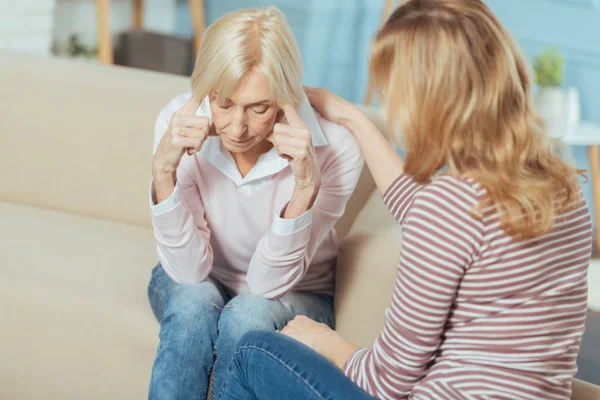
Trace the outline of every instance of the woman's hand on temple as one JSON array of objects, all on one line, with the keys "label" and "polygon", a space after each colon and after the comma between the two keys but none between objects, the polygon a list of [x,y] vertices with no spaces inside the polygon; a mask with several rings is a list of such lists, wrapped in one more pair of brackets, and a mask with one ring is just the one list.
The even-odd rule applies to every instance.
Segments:
[{"label": "woman's hand on temple", "polygon": [[321,172],[312,139],[311,133],[292,106],[285,105],[282,107],[288,123],[276,123],[272,133],[267,139],[272,142],[280,157],[287,159],[294,176],[295,188],[294,193],[282,217],[290,219],[296,218],[312,207],[321,185]]},{"label": "woman's hand on temple", "polygon": [[315,187],[319,187],[321,178],[320,169],[312,141],[312,136],[310,131],[306,126],[293,107],[285,104],[282,108],[285,114],[288,123],[276,123],[273,129],[273,134],[269,136],[268,140],[272,142],[279,155],[288,160],[294,176],[296,186],[300,189],[310,186]]},{"label": "woman's hand on temple", "polygon": [[302,343],[311,348],[330,360],[340,368],[343,368],[347,360],[353,352],[359,349],[345,340],[337,333],[324,324],[316,322],[304,316],[298,316],[288,324],[281,332],[281,333],[294,339]]},{"label": "woman's hand on temple", "polygon": [[340,125],[347,126],[347,121],[352,118],[361,115],[360,111],[356,106],[344,99],[325,89],[318,88],[304,87],[306,93],[310,103],[325,119]]},{"label": "woman's hand on temple", "polygon": [[210,132],[209,120],[207,117],[197,116],[195,114],[201,102],[194,94],[187,103],[173,115],[168,128],[161,140],[154,155],[153,160],[152,170],[154,178],[158,180],[160,176],[172,176],[178,167],[182,157],[185,152],[191,155],[199,151]]},{"label": "woman's hand on temple", "polygon": [[208,118],[194,115],[202,102],[193,94],[186,104],[173,115],[168,128],[161,140],[153,157],[152,162],[153,186],[153,200],[154,204],[160,203],[170,197],[174,190],[176,178],[176,172],[184,153],[193,154],[199,151],[207,137],[213,133]]}]

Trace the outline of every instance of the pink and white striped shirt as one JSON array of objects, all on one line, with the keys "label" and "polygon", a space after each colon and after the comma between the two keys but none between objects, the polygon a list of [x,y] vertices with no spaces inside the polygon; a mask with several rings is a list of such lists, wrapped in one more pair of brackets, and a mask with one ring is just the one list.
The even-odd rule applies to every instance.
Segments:
[{"label": "pink and white striped shirt", "polygon": [[587,270],[590,262],[592,237],[591,218],[583,197],[574,209],[556,218],[553,230],[544,236],[524,241],[515,241],[501,229],[498,215],[492,207],[483,210],[483,219],[475,219],[470,213],[486,193],[476,181],[443,175],[426,185],[418,184],[405,174],[397,179],[385,193],[384,202],[403,227],[404,234],[398,271],[390,307],[386,312],[385,326],[372,349],[360,349],[346,362],[345,373],[368,392],[381,399],[570,399],[572,377],[577,373],[576,360],[584,328],[587,302]]}]

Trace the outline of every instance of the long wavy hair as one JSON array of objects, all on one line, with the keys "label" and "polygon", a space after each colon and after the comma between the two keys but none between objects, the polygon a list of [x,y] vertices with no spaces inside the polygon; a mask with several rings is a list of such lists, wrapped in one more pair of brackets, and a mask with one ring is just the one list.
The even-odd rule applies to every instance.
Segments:
[{"label": "long wavy hair", "polygon": [[540,236],[552,229],[555,216],[567,210],[581,198],[577,175],[584,174],[569,165],[554,151],[532,102],[530,66],[515,42],[487,6],[481,0],[409,0],[392,14],[377,36],[370,63],[370,75],[384,102],[389,123],[394,127],[400,128],[403,144],[406,150],[405,171],[421,183],[426,183],[444,166],[451,173],[476,180],[487,190],[487,199],[479,207],[494,206],[499,214],[503,229],[513,237],[525,239]]}]

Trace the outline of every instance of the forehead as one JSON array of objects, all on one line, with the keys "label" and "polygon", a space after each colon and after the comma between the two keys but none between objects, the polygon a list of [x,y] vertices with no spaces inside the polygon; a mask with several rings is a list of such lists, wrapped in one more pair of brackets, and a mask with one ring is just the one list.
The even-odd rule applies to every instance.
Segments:
[{"label": "forehead", "polygon": [[261,74],[255,71],[249,71],[239,80],[229,98],[234,103],[240,105],[246,105],[265,101],[270,102],[274,102],[271,92],[268,80]]}]

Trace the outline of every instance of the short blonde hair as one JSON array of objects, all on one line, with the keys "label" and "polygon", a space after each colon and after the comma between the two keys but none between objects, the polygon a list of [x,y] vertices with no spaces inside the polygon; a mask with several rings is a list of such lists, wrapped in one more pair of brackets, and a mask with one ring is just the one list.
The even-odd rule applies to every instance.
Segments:
[{"label": "short blonde hair", "polygon": [[296,41],[283,13],[276,7],[270,6],[263,9],[252,9],[238,10],[224,15],[208,27],[203,36],[197,56],[196,64],[191,80],[193,92],[202,99],[216,90],[218,102],[222,102],[231,95],[240,79],[248,72],[253,70],[259,73],[269,81],[271,96],[278,105],[288,104],[298,107],[303,97],[301,55]]}]

